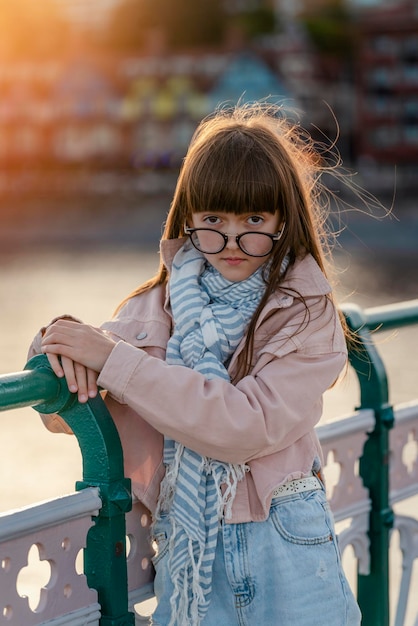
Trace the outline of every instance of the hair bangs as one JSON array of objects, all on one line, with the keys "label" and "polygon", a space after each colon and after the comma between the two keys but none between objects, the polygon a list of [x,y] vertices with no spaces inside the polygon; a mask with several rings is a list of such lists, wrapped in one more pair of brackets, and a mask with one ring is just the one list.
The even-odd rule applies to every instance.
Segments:
[{"label": "hair bangs", "polygon": [[266,154],[265,150],[261,150],[252,138],[241,132],[231,132],[220,141],[209,150],[207,148],[200,153],[200,158],[189,164],[189,174],[183,190],[186,200],[188,213],[209,211],[220,212],[230,212],[237,214],[252,212],[265,212],[273,214],[280,208],[282,193],[280,187],[280,178],[274,163]]}]

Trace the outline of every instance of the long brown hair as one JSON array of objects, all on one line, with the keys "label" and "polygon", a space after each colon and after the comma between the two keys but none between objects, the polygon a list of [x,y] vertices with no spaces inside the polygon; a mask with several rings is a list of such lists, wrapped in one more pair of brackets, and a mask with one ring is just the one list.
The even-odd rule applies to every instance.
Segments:
[{"label": "long brown hair", "polygon": [[[184,227],[194,212],[219,211],[236,213],[257,212],[278,213],[285,225],[284,232],[271,253],[265,293],[249,325],[247,345],[242,357],[240,371],[248,370],[257,318],[271,294],[278,289],[284,277],[281,273],[282,260],[289,254],[289,267],[293,265],[296,259],[310,253],[325,274],[328,248],[324,226],[325,220],[324,213],[328,200],[320,181],[320,176],[327,167],[315,148],[312,140],[296,121],[291,121],[282,108],[257,104],[219,110],[201,122],[194,134],[180,172],[162,239],[174,239],[184,236]],[[156,275],[140,286],[123,301],[118,309],[130,298],[168,281],[168,270],[160,259],[160,266]]]}]

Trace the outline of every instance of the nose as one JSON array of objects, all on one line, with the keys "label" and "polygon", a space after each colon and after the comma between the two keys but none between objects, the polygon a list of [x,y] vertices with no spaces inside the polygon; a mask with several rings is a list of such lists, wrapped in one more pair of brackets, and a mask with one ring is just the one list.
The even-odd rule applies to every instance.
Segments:
[{"label": "nose", "polygon": [[239,249],[239,247],[236,238],[238,235],[238,233],[234,234],[227,233],[223,233],[228,237],[228,241],[226,246],[227,247],[225,248],[234,250]]}]

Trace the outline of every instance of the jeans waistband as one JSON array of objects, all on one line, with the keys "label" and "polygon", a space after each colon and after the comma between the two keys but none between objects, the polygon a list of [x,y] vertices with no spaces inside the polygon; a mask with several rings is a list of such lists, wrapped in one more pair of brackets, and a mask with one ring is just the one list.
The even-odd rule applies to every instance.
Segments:
[{"label": "jeans waistband", "polygon": [[303,478],[289,481],[275,489],[272,494],[272,497],[275,498],[286,496],[305,491],[322,489],[322,485],[320,481],[316,476],[313,475]]}]

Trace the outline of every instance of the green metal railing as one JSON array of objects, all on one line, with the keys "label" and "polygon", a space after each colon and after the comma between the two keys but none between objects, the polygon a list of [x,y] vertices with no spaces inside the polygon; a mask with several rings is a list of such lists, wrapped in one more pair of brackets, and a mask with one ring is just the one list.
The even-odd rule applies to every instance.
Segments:
[{"label": "green metal railing", "polygon": [[369,433],[360,462],[360,474],[364,485],[369,491],[371,506],[369,525],[370,553],[370,572],[367,576],[358,573],[358,600],[363,615],[362,626],[389,626],[389,551],[390,533],[394,520],[394,515],[389,502],[389,432],[394,424],[393,408],[389,403],[389,393],[386,369],[373,341],[373,333],[418,323],[418,300],[362,310],[360,307],[352,305],[345,307],[344,312],[349,329],[355,333],[356,340],[349,346],[349,357],[351,365],[355,369],[360,385],[360,409],[370,409],[374,411],[375,423],[373,431]]},{"label": "green metal railing", "polygon": [[85,404],[78,403],[77,396],[69,392],[65,380],[57,378],[52,371],[45,355],[39,355],[30,360],[26,366],[25,371],[0,377],[0,411],[26,406],[32,406],[41,413],[58,413],[70,427],[77,438],[82,453],[83,471],[83,480],[75,485],[77,490],[89,487],[98,487],[103,506],[89,531],[84,556],[84,569],[89,586],[97,590],[102,616],[100,622],[101,626],[131,626],[135,624],[135,615],[128,611],[128,588],[127,579],[125,514],[132,507],[130,480],[124,477],[123,454],[117,429],[103,401],[99,396]]},{"label": "green metal railing", "polygon": [[[123,456],[118,433],[111,417],[100,397],[83,404],[78,403],[76,395],[70,393],[64,380],[55,377],[45,356],[41,355],[30,360],[24,371],[0,377],[0,411],[25,406],[32,406],[41,413],[59,413],[77,437],[81,450],[83,462],[83,480],[76,485],[77,489],[94,486],[99,488],[103,506],[88,535],[84,566],[89,586],[97,589],[102,611],[101,626],[130,626],[135,623],[134,614],[128,611],[127,573],[125,539],[125,514],[131,507],[130,481],[124,477]],[[360,474],[369,492],[371,503],[369,531],[370,545],[370,573],[366,575],[358,574],[358,599],[363,615],[363,626],[389,626],[389,539],[394,517],[389,501],[389,432],[394,422],[393,408],[389,403],[388,383],[385,367],[373,341],[373,333],[418,323],[418,300],[364,310],[354,305],[345,307],[344,312],[348,326],[356,337],[356,341],[349,345],[349,359],[359,379],[361,396],[359,409],[372,409],[375,416],[375,427],[368,435],[360,462]]]}]

